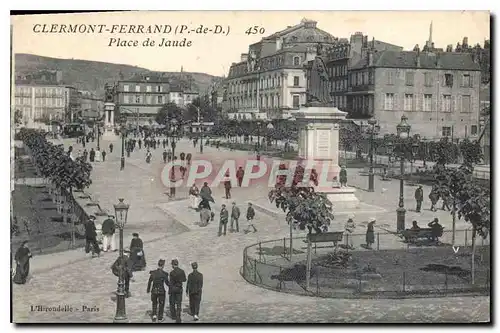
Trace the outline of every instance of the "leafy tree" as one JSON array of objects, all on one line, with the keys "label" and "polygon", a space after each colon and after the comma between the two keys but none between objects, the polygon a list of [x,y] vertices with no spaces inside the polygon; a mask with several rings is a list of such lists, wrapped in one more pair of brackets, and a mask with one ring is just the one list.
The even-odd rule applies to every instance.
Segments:
[{"label": "leafy tree", "polygon": [[23,119],[22,111],[18,110],[16,110],[14,114],[14,121],[15,125],[21,125],[22,123],[22,117]]},{"label": "leafy tree", "polygon": [[360,127],[346,128],[348,127],[341,127],[339,133],[339,140],[343,147],[346,155],[346,151],[358,151],[361,144],[363,140],[363,134]]},{"label": "leafy tree", "polygon": [[463,160],[463,164],[472,171],[474,166],[474,164],[478,164],[482,162],[483,158],[484,158],[481,145],[480,145],[479,141],[473,141],[473,142],[466,138],[459,143],[460,152],[462,156]]},{"label": "leafy tree", "polygon": [[171,119],[175,119],[179,120],[182,119],[182,109],[178,107],[175,103],[170,102],[164,105],[160,108],[155,116],[155,120],[158,124],[163,125],[167,125]]},{"label": "leafy tree", "polygon": [[[279,176],[275,188],[270,191],[268,195],[270,201],[275,203],[277,208],[281,208],[286,214],[287,223],[298,224],[299,229],[303,230],[307,229],[311,234],[313,230],[317,233],[321,233],[325,227],[328,227],[334,218],[332,204],[328,199],[325,194],[316,192],[313,186],[301,186],[305,171],[304,166],[298,165],[295,171],[291,186],[287,186],[286,181],[286,176]],[[287,169],[286,165],[282,164],[279,169]],[[311,180],[318,182],[311,173]]]}]

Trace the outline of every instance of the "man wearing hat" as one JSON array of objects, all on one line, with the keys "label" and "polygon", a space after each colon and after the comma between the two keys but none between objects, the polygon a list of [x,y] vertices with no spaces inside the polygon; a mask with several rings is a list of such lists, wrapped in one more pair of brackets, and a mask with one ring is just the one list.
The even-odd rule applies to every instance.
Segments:
[{"label": "man wearing hat", "polygon": [[341,187],[347,187],[347,171],[345,165],[342,165],[341,168],[339,175],[339,181],[341,185]]},{"label": "man wearing hat", "polygon": [[416,209],[416,212],[421,212],[421,208],[423,199],[423,190],[422,185],[419,185],[417,189],[415,191]]},{"label": "man wearing hat", "polygon": [[102,225],[103,243],[103,251],[106,252],[109,250],[111,251],[115,251],[115,225],[114,216],[110,215],[108,215],[108,219],[105,220]]},{"label": "man wearing hat", "polygon": [[152,311],[152,320],[154,323],[158,319],[159,323],[163,321],[164,306],[165,304],[166,291],[165,286],[169,286],[168,274],[163,269],[165,264],[165,260],[161,259],[158,262],[158,269],[150,271],[150,275],[147,287],[147,294],[151,291]]},{"label": "man wearing hat", "polygon": [[189,298],[189,304],[190,312],[193,317],[195,321],[199,320],[199,311],[201,299],[203,284],[203,276],[198,270],[198,265],[195,261],[191,264],[193,272],[188,275],[187,283],[186,288],[186,294]]},{"label": "man wearing hat", "polygon": [[175,259],[171,262],[173,270],[170,273],[169,297],[169,301],[171,318],[176,320],[176,324],[181,322],[181,310],[182,302],[183,284],[187,279],[184,271],[178,267],[179,263],[177,259]]},{"label": "man wearing hat", "polygon": [[94,254],[100,255],[100,248],[97,242],[97,234],[96,230],[95,221],[96,217],[90,214],[89,219],[85,225],[85,235],[86,241],[85,252],[87,253],[92,252],[92,257],[94,257]]}]

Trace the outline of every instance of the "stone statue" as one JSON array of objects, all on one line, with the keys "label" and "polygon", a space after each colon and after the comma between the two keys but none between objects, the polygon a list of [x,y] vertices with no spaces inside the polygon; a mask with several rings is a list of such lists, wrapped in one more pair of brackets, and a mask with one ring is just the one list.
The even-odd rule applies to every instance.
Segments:
[{"label": "stone statue", "polygon": [[307,103],[315,102],[315,104],[320,103],[324,104],[328,104],[331,102],[331,98],[329,94],[329,84],[330,78],[328,74],[326,66],[322,57],[318,55],[313,62],[310,75],[310,79],[309,90],[307,96]]},{"label": "stone statue", "polygon": [[108,103],[112,103],[114,102],[115,88],[115,87],[109,84],[106,84],[105,87],[105,102]]},{"label": "stone statue", "polygon": [[316,54],[317,56],[321,56],[323,52],[323,47],[322,43],[318,43],[316,47]]},{"label": "stone statue", "polygon": [[258,69],[256,67],[257,61],[257,57],[255,53],[255,51],[251,51],[248,57],[247,62],[247,66],[248,72],[251,72]]}]

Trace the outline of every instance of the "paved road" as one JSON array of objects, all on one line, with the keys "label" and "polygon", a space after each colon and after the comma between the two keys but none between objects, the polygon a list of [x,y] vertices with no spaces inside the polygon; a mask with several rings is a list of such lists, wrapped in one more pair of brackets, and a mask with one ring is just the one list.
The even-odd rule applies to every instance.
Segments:
[{"label": "paved road", "polygon": [[[207,228],[200,228],[190,223],[190,219],[195,218],[195,213],[182,209],[183,202],[170,202],[164,193],[166,189],[153,181],[156,168],[161,166],[161,149],[154,152],[153,164],[147,166],[143,161],[144,150],[135,153],[127,161],[126,170],[119,172],[119,157],[117,153],[110,154],[107,161],[95,165],[94,175],[95,179],[91,189],[108,208],[119,196],[131,203],[130,224],[152,230],[160,228],[161,222],[170,217],[158,206],[176,204],[190,230],[173,236],[166,230],[161,230],[157,233],[166,237],[145,244],[145,251],[149,269],[154,269],[156,261],[160,258],[167,259],[178,258],[182,268],[189,272],[189,263],[195,260],[199,263],[201,272],[205,275],[205,286],[202,303],[201,323],[210,322],[230,323],[281,322],[453,322],[489,321],[489,297],[458,297],[392,300],[350,300],[313,298],[274,292],[248,284],[238,273],[242,263],[242,252],[244,247],[259,241],[284,237],[288,231],[286,224],[266,215],[259,215],[259,232],[245,235],[241,233],[218,237],[214,224]],[[111,274],[110,267],[115,257],[112,253],[101,257],[77,262],[43,272],[35,272],[27,285],[13,285],[13,313],[15,322],[111,322],[116,308],[112,294],[116,287],[116,278]],[[147,272],[137,272],[131,285],[132,297],[127,300],[127,310],[130,321],[138,323],[149,322],[146,312],[150,307],[149,297],[146,293]],[[398,184],[390,182],[384,194],[359,191],[359,197],[387,208],[393,207],[396,196],[393,189]],[[233,194],[237,202],[263,196],[263,188],[235,189]],[[56,312],[32,311],[32,305],[73,307],[73,312]],[[247,153],[220,151],[207,147],[204,153],[217,156],[218,160],[237,155],[243,157]],[[213,190],[216,198],[222,197],[222,188],[217,188]],[[53,261],[63,260],[65,254],[53,254]],[[188,153],[188,143],[180,143],[179,147]],[[192,319],[184,314],[184,320],[188,323]],[[356,185],[356,178],[353,173],[352,182]],[[425,214],[425,221],[433,214]],[[366,180],[360,176],[360,182]]]}]

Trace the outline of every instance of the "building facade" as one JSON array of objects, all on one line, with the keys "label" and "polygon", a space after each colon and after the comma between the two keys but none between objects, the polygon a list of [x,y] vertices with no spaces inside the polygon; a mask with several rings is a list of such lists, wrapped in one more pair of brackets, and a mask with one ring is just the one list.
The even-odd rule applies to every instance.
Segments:
[{"label": "building facade", "polygon": [[[352,99],[349,93],[349,86],[348,81],[350,68],[366,55],[368,49],[379,51],[391,50],[396,51],[402,51],[403,47],[380,41],[373,39],[369,41],[367,36],[360,32],[356,32],[349,40],[344,38],[339,39],[335,44],[325,50],[321,56],[325,64],[329,79],[321,82],[323,86],[321,90],[327,92],[330,103],[341,110],[347,112],[351,115],[352,105]],[[313,60],[306,64],[307,91],[311,91],[311,83],[310,76],[313,69]]]},{"label": "building facade", "polygon": [[403,114],[407,116],[412,128],[412,133],[428,139],[437,139],[443,137],[461,138],[478,136],[479,114],[480,67],[477,60],[471,54],[450,52],[421,52],[418,48],[414,51],[383,51],[369,50],[364,58],[351,68],[349,75],[349,94],[352,99],[352,115],[356,118],[366,119],[375,118],[379,123],[382,135],[396,132],[396,125]]},{"label": "building facade", "polygon": [[[126,115],[127,121],[141,125],[146,125],[153,119],[161,107],[170,101],[170,85],[168,79],[159,75],[146,74],[142,75],[136,75],[129,79],[125,80],[121,80],[116,83],[116,106],[120,115]],[[115,119],[116,123],[120,119]]]},{"label": "building facade", "polygon": [[80,91],[80,92],[81,110],[82,110],[81,115],[84,119],[98,118],[101,113],[104,109],[104,98],[97,96],[93,93],[88,91]]},{"label": "building facade", "polygon": [[65,112],[65,86],[42,84],[37,84],[15,83],[14,109],[20,111],[22,118],[22,126],[33,128],[39,128],[45,123],[51,120],[64,120]]},{"label": "building facade", "polygon": [[314,58],[318,44],[329,46],[335,44],[336,38],[317,27],[317,22],[303,19],[300,24],[289,27],[270,36],[263,38],[260,42],[250,45],[248,52],[241,55],[240,62],[232,64],[227,78],[224,83],[227,88],[227,94],[223,111],[231,117],[236,117],[248,119],[273,119],[286,118],[290,116],[290,111],[296,110],[306,102],[306,77],[303,68],[305,62]]}]

